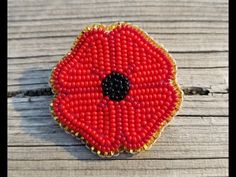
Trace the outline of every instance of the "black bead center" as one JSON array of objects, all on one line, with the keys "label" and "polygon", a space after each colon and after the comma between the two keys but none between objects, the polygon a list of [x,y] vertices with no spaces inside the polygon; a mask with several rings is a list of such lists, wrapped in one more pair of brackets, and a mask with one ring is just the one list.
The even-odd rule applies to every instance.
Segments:
[{"label": "black bead center", "polygon": [[107,96],[112,100],[116,101],[120,101],[124,99],[126,95],[127,95],[130,88],[130,84],[128,78],[126,77],[122,74],[113,71],[103,79],[102,84],[103,95],[106,96]]}]

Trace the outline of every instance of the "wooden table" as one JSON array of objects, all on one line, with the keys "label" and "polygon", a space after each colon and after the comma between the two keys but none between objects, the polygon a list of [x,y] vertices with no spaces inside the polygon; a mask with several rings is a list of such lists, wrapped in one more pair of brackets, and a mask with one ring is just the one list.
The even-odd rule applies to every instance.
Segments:
[{"label": "wooden table", "polygon": [[[228,176],[228,2],[224,0],[159,0],[155,1],[129,0],[103,0],[99,1],[73,0],[68,1],[58,0],[9,0],[8,5],[8,93],[8,165],[10,177],[67,177],[90,176],[124,177],[133,176],[189,177],[204,176]],[[101,159],[91,153],[78,141],[63,131],[51,118],[48,107],[52,96],[48,83],[51,68],[57,63],[69,49],[77,34],[87,25],[94,23],[110,24],[117,21],[127,21],[139,26],[147,32],[156,40],[164,44],[176,60],[178,67],[178,80],[185,93],[182,109],[175,118],[165,130],[160,138],[149,151],[133,156],[123,154],[116,158],[107,160]]]}]

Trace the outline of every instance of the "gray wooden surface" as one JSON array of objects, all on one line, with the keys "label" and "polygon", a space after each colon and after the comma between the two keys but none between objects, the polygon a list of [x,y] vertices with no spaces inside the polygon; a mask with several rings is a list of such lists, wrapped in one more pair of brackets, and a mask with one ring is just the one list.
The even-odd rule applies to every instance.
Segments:
[{"label": "gray wooden surface", "polygon": [[[72,0],[68,1],[58,0],[8,0],[8,168],[10,177],[57,177],[104,176],[108,177],[119,176],[126,176],[149,177],[156,176],[167,177],[228,176],[228,2],[224,0],[153,0],[149,1],[135,0],[94,0],[90,1],[82,0]],[[156,40],[167,48],[175,59],[178,67],[178,80],[185,93],[182,109],[162,134],[159,139],[150,150],[134,156],[122,154],[118,157],[107,160],[101,159],[89,152],[80,142],[62,131],[51,117],[48,108],[52,96],[48,84],[48,80],[51,69],[57,62],[69,49],[77,34],[87,25],[94,23],[110,24],[118,21],[127,21],[139,26],[147,32]]]}]

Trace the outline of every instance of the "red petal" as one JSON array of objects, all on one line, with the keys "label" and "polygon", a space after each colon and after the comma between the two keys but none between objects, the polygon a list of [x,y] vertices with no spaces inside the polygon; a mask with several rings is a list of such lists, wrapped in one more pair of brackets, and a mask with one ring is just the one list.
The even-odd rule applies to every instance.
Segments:
[{"label": "red petal", "polygon": [[102,28],[96,29],[98,28],[93,28],[83,33],[81,37],[78,40],[78,41],[72,51],[75,55],[77,60],[82,63],[91,64],[94,70],[97,70],[98,74],[101,75],[107,74],[111,72],[110,60],[109,43],[108,33],[103,29]]},{"label": "red petal", "polygon": [[121,114],[116,111],[116,103],[109,101],[104,100],[101,92],[95,93],[86,93],[69,95],[61,94],[56,97],[53,101],[54,113],[58,120],[62,125],[67,127],[71,132],[71,130],[75,133],[77,132],[87,140],[88,144],[92,146],[97,150],[104,152],[118,152],[120,144],[120,140],[116,137],[121,133],[121,126],[118,125],[120,121],[117,114]]},{"label": "red petal", "polygon": [[86,92],[97,92],[101,90],[101,82],[99,78],[99,75],[90,70],[91,65],[78,63],[70,54],[63,60],[59,63],[53,73],[52,78],[54,80],[53,85],[54,88],[57,92],[70,94]]},{"label": "red petal", "polygon": [[[150,37],[145,33],[135,27],[126,24],[122,24],[116,28],[110,33],[109,38],[111,41],[115,39],[115,43],[109,43],[110,45],[111,66],[113,70],[118,71],[125,74],[134,73],[128,76],[132,78],[142,77],[146,80],[156,81],[173,79],[174,75],[173,73],[174,65],[171,58],[163,48],[151,41]],[[151,76],[156,76],[158,77],[148,78]]]},{"label": "red petal", "polygon": [[[102,29],[92,29],[88,31],[83,33],[78,39],[74,47],[71,52],[66,55],[57,65],[55,69],[52,74],[52,80],[54,89],[56,92],[73,93],[77,93],[76,88],[75,90],[71,90],[72,87],[73,89],[75,84],[79,88],[83,88],[87,86],[92,87],[98,84],[98,77],[103,78],[111,72],[110,61],[109,49],[108,42],[108,34]],[[92,82],[88,84],[82,82],[83,81]],[[78,78],[81,76],[86,76],[83,78]]]},{"label": "red petal", "polygon": [[126,107],[128,108],[123,107],[122,110],[128,110],[128,114],[123,111],[123,115],[126,115],[126,118],[123,118],[123,122],[125,122],[124,127],[124,131],[126,139],[124,144],[127,149],[137,149],[142,148],[146,145],[150,143],[150,141],[154,140],[164,125],[170,120],[177,110],[179,106],[179,101],[181,96],[180,92],[175,90],[175,87],[168,83],[164,83],[159,85],[158,87],[148,88],[139,88],[130,90],[130,99],[132,103],[126,102]]}]

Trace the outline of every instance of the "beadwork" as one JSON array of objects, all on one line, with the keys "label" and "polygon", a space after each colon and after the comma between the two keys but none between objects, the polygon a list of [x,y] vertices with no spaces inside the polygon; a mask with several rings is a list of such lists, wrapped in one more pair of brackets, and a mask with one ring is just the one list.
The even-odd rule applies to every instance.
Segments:
[{"label": "beadwork", "polygon": [[52,71],[50,80],[50,84],[55,96],[50,106],[53,117],[59,124],[65,130],[84,141],[91,150],[100,156],[104,156],[108,157],[119,154],[120,152],[125,151],[133,154],[147,149],[153,144],[169,121],[173,118],[180,107],[182,100],[182,92],[177,83],[176,78],[176,66],[170,54],[139,28],[128,23],[117,23],[109,26],[99,25],[94,25],[86,28],[77,38],[71,50],[56,66]]}]

